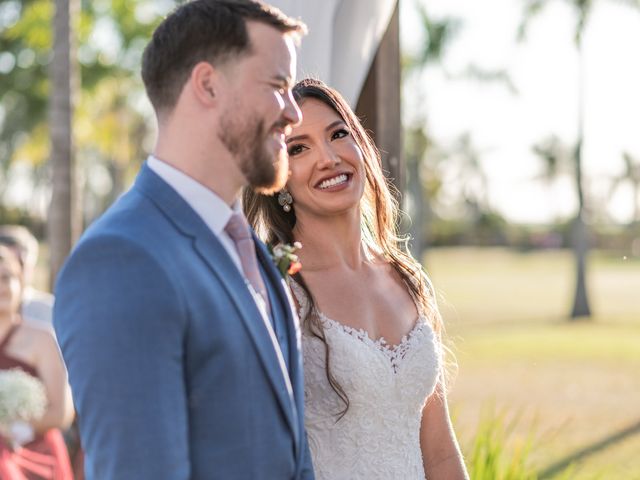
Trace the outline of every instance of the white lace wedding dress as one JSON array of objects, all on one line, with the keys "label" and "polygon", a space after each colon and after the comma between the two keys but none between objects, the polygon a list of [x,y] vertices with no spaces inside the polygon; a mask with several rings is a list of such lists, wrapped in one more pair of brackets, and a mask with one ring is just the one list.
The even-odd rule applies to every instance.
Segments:
[{"label": "white lace wedding dress", "polygon": [[[441,368],[441,347],[431,327],[421,315],[411,332],[397,346],[388,346],[384,339],[372,340],[365,331],[348,327],[315,310],[324,326],[325,336],[330,348],[330,362],[332,374],[348,396],[350,404],[346,415],[336,422],[339,413],[344,409],[344,404],[331,387],[326,377],[325,347],[319,339],[303,331],[302,344],[305,378],[305,423],[315,472],[316,480],[412,480],[425,479],[419,436],[422,411],[426,398],[433,393]],[[291,280],[291,286],[300,306],[300,319],[305,318],[310,309],[308,299],[300,286]]]}]

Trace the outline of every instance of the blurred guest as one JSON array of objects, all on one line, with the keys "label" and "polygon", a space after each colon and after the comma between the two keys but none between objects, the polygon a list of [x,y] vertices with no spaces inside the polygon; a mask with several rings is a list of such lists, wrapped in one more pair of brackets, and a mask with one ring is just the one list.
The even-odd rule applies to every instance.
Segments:
[{"label": "blurred guest", "polygon": [[43,322],[50,325],[52,318],[52,310],[54,298],[50,293],[37,290],[32,285],[35,268],[37,262],[39,249],[38,242],[31,232],[26,227],[19,225],[0,225],[0,245],[5,245],[14,251],[18,256],[22,265],[24,278],[23,280],[24,288],[21,313],[24,318]]},{"label": "blurred guest", "polygon": [[[66,447],[60,430],[70,427],[73,416],[73,407],[65,369],[52,331],[44,326],[23,318],[20,312],[25,274],[23,260],[11,249],[0,245],[0,371],[14,371],[23,372],[40,382],[32,382],[44,390],[43,411],[39,418],[27,420],[20,419],[3,426],[0,438],[0,480],[72,480],[72,476]],[[8,388],[4,385],[5,395]]]}]

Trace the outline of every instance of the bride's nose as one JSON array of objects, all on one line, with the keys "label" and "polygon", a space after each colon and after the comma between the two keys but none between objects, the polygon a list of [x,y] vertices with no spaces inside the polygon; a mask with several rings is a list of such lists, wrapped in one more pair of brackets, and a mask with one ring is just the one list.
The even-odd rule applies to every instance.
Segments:
[{"label": "bride's nose", "polygon": [[342,162],[339,156],[330,145],[326,145],[320,149],[318,161],[317,162],[318,168],[332,168],[336,166]]}]

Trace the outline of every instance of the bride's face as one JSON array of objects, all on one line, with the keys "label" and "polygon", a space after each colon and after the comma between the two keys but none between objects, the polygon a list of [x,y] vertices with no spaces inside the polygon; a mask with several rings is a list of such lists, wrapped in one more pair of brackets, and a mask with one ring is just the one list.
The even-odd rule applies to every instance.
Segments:
[{"label": "bride's face", "polygon": [[362,153],[344,120],[331,108],[321,101],[314,99],[305,99],[301,105],[302,121],[286,140],[289,157],[290,176],[287,186],[294,200],[294,208],[297,216],[308,214],[323,216],[341,214],[358,207],[359,203],[364,191],[364,163]]}]

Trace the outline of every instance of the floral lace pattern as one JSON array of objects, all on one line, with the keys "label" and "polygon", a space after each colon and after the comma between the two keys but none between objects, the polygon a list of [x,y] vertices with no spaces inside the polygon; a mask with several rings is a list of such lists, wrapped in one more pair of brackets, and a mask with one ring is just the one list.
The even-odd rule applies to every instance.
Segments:
[{"label": "floral lace pattern", "polygon": [[402,361],[411,349],[412,344],[414,344],[419,337],[419,332],[428,325],[421,316],[413,328],[407,335],[403,336],[399,344],[390,346],[383,337],[374,341],[364,329],[357,329],[340,323],[328,317],[321,312],[316,312],[320,318],[326,331],[328,329],[335,328],[344,330],[344,332],[369,345],[374,349],[379,350],[383,355],[387,356],[394,372],[397,373]]},{"label": "floral lace pattern", "polygon": [[336,422],[345,405],[327,381],[325,366],[325,347],[321,341],[303,329],[302,345],[305,374],[305,422],[317,480],[365,479],[369,480],[384,479],[423,480],[425,476],[420,445],[420,425],[423,407],[428,396],[434,391],[441,370],[441,346],[431,327],[421,315],[411,331],[396,346],[391,346],[382,338],[374,341],[366,331],[344,325],[311,308],[304,292],[294,281],[290,285],[300,306],[300,318],[304,319],[308,315],[318,315],[324,328],[324,334],[330,350],[331,372],[349,398],[349,408],[345,416]]}]

